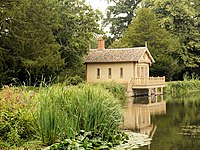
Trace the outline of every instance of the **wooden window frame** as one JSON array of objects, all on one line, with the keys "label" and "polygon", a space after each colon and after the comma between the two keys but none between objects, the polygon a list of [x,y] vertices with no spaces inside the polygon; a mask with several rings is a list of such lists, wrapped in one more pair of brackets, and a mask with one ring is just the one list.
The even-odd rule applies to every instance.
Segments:
[{"label": "wooden window frame", "polygon": [[97,68],[97,79],[100,79],[100,68]]},{"label": "wooden window frame", "polygon": [[120,68],[120,78],[123,78],[124,73],[124,69],[122,68]]},{"label": "wooden window frame", "polygon": [[112,69],[110,68],[108,68],[108,78],[112,78]]}]

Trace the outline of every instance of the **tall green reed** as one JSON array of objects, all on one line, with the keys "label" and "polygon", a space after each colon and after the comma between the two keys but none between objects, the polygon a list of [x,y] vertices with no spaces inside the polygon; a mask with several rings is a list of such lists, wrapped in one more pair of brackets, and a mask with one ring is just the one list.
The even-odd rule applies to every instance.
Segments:
[{"label": "tall green reed", "polygon": [[165,91],[167,93],[177,94],[186,93],[197,91],[200,91],[200,80],[194,79],[196,80],[191,80],[177,81],[169,82],[166,84]]},{"label": "tall green reed", "polygon": [[89,131],[93,131],[100,136],[104,137],[109,134],[118,129],[121,122],[121,109],[119,105],[116,101],[114,96],[106,90],[101,88],[87,85],[83,85],[78,87],[66,87],[62,85],[58,85],[49,87],[40,91],[38,95],[35,97],[39,102],[39,107],[37,116],[38,120],[38,135],[42,138],[43,142],[49,145],[59,140],[66,138],[74,137],[78,133],[82,130]]},{"label": "tall green reed", "polygon": [[98,86],[101,88],[103,88],[107,90],[113,94],[115,98],[119,99],[119,100],[123,101],[127,100],[126,87],[122,84],[121,84],[114,82],[110,82],[106,83],[97,83],[93,85]]}]

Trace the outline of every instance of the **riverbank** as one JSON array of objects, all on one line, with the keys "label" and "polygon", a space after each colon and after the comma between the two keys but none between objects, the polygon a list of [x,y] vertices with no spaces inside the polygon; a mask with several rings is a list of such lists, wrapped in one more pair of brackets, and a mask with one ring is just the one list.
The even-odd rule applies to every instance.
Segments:
[{"label": "riverbank", "polygon": [[167,81],[166,86],[164,90],[165,93],[172,94],[176,94],[174,95],[184,93],[189,93],[193,92],[200,91],[200,80],[194,79],[191,80],[178,81],[174,81],[168,82]]},{"label": "riverbank", "polygon": [[0,107],[1,111],[0,116],[0,126],[2,127],[0,130],[0,149],[20,149],[18,148],[35,149],[45,147],[57,143],[62,143],[63,140],[70,147],[76,146],[86,148],[97,149],[103,146],[110,148],[114,147],[122,141],[127,142],[127,135],[120,131],[120,125],[122,121],[122,111],[121,102],[126,98],[125,89],[122,85],[114,83],[108,84],[97,84],[95,85],[81,84],[77,86],[67,86],[60,84],[49,87],[44,87],[36,91],[32,90],[27,90],[26,88],[8,87],[4,87],[0,94]]}]

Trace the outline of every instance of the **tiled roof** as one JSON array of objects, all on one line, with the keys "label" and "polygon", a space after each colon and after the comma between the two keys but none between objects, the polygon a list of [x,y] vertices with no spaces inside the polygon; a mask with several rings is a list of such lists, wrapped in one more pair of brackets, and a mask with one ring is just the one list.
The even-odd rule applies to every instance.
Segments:
[{"label": "tiled roof", "polygon": [[109,62],[134,62],[139,61],[139,60],[148,49],[145,47],[138,47],[136,48],[130,48],[112,49],[108,49],[100,50],[96,49],[94,50],[90,50],[89,54],[84,58],[85,63]]}]

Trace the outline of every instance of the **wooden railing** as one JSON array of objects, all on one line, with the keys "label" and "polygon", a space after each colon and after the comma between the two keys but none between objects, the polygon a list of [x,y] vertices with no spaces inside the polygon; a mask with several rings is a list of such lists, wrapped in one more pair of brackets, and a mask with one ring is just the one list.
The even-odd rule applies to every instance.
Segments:
[{"label": "wooden railing", "polygon": [[134,85],[144,85],[142,86],[151,85],[156,85],[165,84],[165,77],[151,77],[147,78],[131,78],[130,82],[129,83],[129,84]]}]

